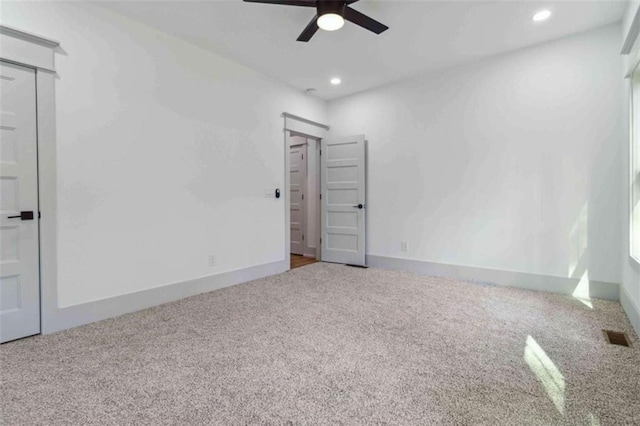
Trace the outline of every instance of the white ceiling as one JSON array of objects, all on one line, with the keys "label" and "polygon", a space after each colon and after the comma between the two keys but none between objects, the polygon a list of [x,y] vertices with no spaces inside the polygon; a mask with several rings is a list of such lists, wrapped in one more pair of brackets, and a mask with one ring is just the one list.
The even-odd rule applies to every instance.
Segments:
[{"label": "white ceiling", "polygon": [[[391,27],[384,34],[376,35],[349,23],[339,31],[332,32],[318,31],[308,44],[295,41],[315,13],[311,8],[256,4],[233,1],[113,1],[99,4],[109,9],[181,38],[266,74],[273,76],[299,89],[315,88],[317,97],[332,99],[379,86],[427,71],[439,69],[550,40],[619,21],[627,7],[627,2],[614,0],[586,1],[441,1],[361,0],[352,7]],[[540,9],[551,9],[553,16],[545,23],[534,23],[531,18]],[[342,77],[343,84],[333,87],[328,80],[334,76]]]}]

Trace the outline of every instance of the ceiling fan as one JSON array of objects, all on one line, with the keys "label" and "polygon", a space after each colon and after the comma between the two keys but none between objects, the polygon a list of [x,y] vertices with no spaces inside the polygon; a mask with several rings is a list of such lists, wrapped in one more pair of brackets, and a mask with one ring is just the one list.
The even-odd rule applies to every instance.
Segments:
[{"label": "ceiling fan", "polygon": [[319,28],[328,31],[332,31],[340,29],[344,24],[345,19],[377,34],[387,31],[388,27],[377,21],[349,7],[349,5],[359,0],[326,1],[322,0],[243,0],[247,2],[260,3],[291,6],[310,7],[316,8],[316,15],[303,31],[297,39],[297,41],[304,42],[308,42]]}]

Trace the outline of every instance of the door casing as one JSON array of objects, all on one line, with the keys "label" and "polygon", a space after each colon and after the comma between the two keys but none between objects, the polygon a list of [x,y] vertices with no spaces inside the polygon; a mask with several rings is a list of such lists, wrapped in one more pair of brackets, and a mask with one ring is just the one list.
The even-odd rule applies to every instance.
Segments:
[{"label": "door casing", "polygon": [[[282,116],[284,119],[284,127],[283,131],[284,135],[284,160],[283,191],[284,195],[285,237],[283,242],[285,250],[284,269],[288,271],[290,268],[290,208],[289,185],[290,165],[289,150],[291,133],[308,138],[317,140],[316,146],[319,154],[320,145],[319,141],[327,136],[329,130],[329,126],[312,120],[289,113],[283,112]],[[316,234],[316,259],[321,260],[321,248],[319,243],[320,233],[319,227],[320,221],[320,209],[318,208],[316,213],[317,215],[316,219],[318,226]],[[318,174],[320,157],[316,154]],[[320,179],[317,179],[318,191],[319,192]]]},{"label": "door casing", "polygon": [[36,89],[38,181],[38,203],[41,216],[39,223],[40,275],[40,334],[47,334],[66,328],[60,319],[63,309],[58,306],[57,293],[57,207],[56,186],[57,174],[56,151],[55,88],[56,74],[54,56],[60,45],[58,41],[0,24],[0,44],[3,48],[0,52],[0,60],[36,70]]}]

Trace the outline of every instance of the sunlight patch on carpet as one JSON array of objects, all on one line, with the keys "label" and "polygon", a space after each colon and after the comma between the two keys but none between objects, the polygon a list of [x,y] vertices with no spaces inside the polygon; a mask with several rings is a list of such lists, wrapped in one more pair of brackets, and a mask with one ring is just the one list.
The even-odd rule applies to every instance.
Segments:
[{"label": "sunlight patch on carpet", "polygon": [[565,380],[560,371],[546,353],[539,345],[531,335],[527,337],[524,355],[525,360],[531,370],[542,384],[548,396],[551,400],[560,414],[564,414],[565,406]]}]

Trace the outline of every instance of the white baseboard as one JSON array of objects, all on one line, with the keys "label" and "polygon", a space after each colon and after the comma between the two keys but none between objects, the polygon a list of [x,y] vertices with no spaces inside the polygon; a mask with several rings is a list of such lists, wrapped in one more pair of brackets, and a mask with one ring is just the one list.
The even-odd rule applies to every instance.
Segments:
[{"label": "white baseboard", "polygon": [[637,336],[640,337],[640,308],[633,300],[630,295],[627,291],[625,287],[621,285],[620,288],[620,301],[635,331]]},{"label": "white baseboard", "polygon": [[[86,303],[58,309],[42,325],[42,334],[47,334],[134,312],[195,295],[284,272],[288,269],[288,262],[284,260],[196,279]],[[541,291],[571,294],[578,283],[577,279],[548,276],[517,272],[444,264],[417,260],[371,255],[367,255],[367,265],[375,267],[405,271],[434,276],[443,276],[460,279],[493,283],[499,285],[509,286]],[[592,297],[613,300],[620,300],[638,335],[640,335],[640,309],[636,306],[623,287],[613,283],[590,281],[590,293]]]},{"label": "white baseboard", "polygon": [[[372,255],[366,255],[366,261],[368,266],[378,267],[388,269],[399,270],[434,276],[448,277],[465,280],[490,283],[500,285],[542,291],[566,294],[573,294],[580,279],[550,276],[527,273],[454,265],[418,260]],[[589,285],[589,293],[591,297],[618,301],[620,297],[620,284],[590,280]]]},{"label": "white baseboard", "polygon": [[118,296],[110,298],[57,309],[50,317],[44,319],[42,326],[42,334],[47,334],[114,317],[152,307],[195,295],[284,272],[288,269],[288,261],[283,260],[209,276]]}]

